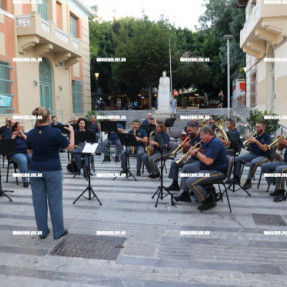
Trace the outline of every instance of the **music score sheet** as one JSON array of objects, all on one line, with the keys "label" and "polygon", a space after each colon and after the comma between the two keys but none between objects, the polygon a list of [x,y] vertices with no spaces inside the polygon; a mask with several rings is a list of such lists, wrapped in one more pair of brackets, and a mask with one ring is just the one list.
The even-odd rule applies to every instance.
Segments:
[{"label": "music score sheet", "polygon": [[83,153],[95,153],[96,150],[98,146],[98,143],[86,143],[84,148],[82,152]]}]

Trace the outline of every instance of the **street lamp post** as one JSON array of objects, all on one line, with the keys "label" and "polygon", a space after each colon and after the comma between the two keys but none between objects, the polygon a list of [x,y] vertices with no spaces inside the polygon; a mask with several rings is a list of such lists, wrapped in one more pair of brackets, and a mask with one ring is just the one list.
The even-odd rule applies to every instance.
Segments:
[{"label": "street lamp post", "polygon": [[94,75],[96,79],[96,93],[95,106],[95,110],[96,112],[97,102],[98,88],[98,80],[100,73],[94,73]]},{"label": "street lamp post", "polygon": [[226,35],[223,37],[227,42],[227,91],[228,107],[228,118],[230,118],[230,50],[229,41],[234,37],[231,35]]}]

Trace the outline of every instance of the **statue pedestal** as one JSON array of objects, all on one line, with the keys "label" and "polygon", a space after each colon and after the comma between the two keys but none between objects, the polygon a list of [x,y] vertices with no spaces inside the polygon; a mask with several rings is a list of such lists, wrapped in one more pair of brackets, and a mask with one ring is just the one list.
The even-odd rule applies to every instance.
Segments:
[{"label": "statue pedestal", "polygon": [[170,111],[170,94],[169,85],[160,85],[158,91],[158,108],[157,113],[169,113]]}]

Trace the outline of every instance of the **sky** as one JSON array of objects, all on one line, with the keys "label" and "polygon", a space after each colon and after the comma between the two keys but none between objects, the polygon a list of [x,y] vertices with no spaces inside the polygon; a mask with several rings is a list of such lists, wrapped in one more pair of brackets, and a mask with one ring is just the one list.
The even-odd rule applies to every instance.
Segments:
[{"label": "sky", "polygon": [[194,31],[194,27],[195,25],[199,26],[198,19],[205,9],[203,5],[205,1],[203,0],[130,0],[86,0],[90,6],[97,5],[98,7],[98,14],[102,19],[107,21],[117,18],[129,16],[140,18],[143,10],[150,20],[158,20],[162,15],[177,27],[185,28],[186,27]]}]

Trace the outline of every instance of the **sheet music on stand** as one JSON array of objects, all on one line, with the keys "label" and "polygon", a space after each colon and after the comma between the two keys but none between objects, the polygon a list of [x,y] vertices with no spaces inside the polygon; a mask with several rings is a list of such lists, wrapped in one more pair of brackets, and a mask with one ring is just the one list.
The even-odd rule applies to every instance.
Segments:
[{"label": "sheet music on stand", "polygon": [[86,143],[82,151],[82,153],[89,153],[91,154],[95,153],[98,146],[98,143]]}]

